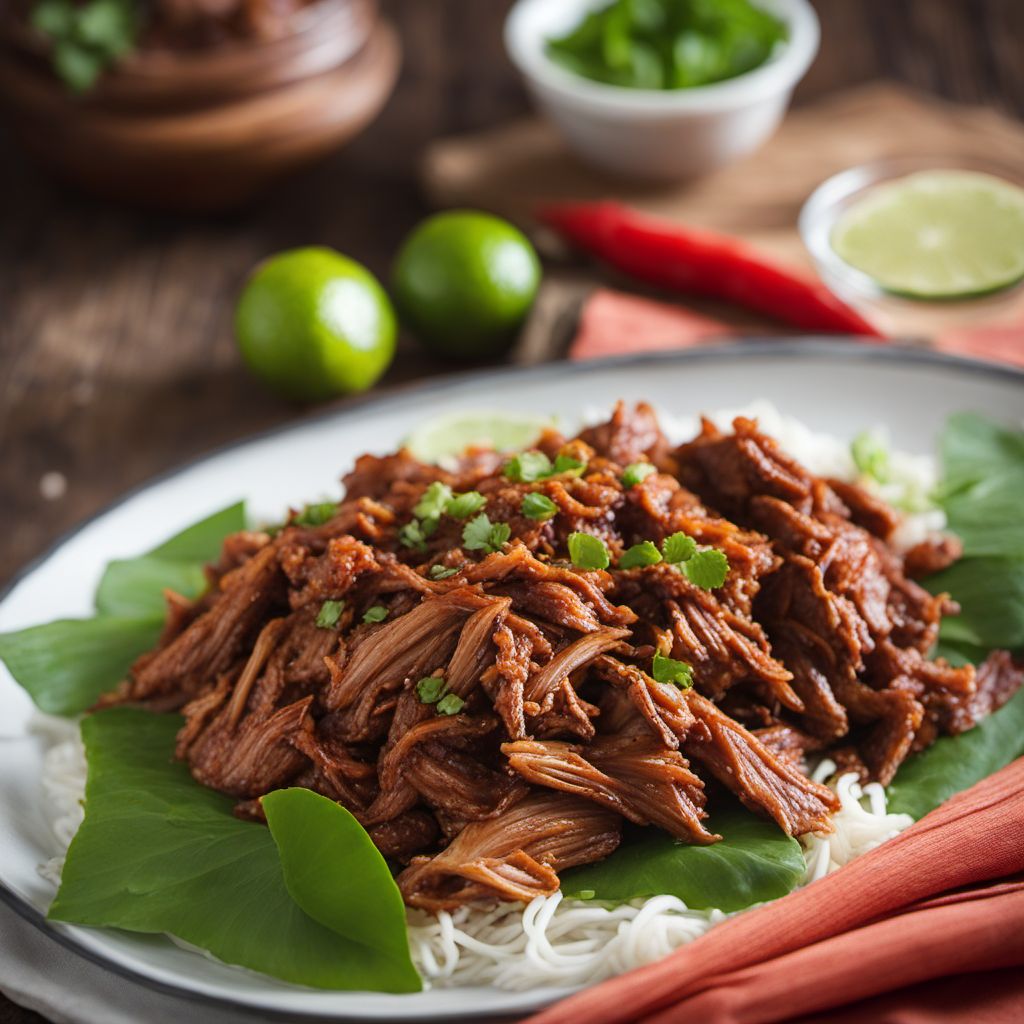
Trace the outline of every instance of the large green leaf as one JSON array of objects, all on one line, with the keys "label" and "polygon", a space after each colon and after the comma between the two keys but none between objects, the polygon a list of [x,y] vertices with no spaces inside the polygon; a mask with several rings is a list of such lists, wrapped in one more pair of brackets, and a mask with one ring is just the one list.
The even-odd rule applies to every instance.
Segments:
[{"label": "large green leaf", "polygon": [[[81,724],[89,765],[84,821],[69,849],[59,892],[48,913],[51,919],[91,926],[110,926],[143,933],[169,933],[209,951],[219,959],[297,983],[321,988],[416,992],[422,986],[409,958],[401,899],[391,877],[360,826],[336,804],[290,791],[276,795],[271,802],[274,831],[233,817],[233,800],[194,782],[185,764],[173,761],[175,736],[182,720],[178,715],[155,715],[135,709],[116,708],[87,717]],[[315,919],[290,896],[281,861],[286,862],[288,880],[306,908],[319,907]]]},{"label": "large green leaf", "polygon": [[103,616],[92,619],[61,620],[11,633],[0,635],[0,655],[14,678],[29,694],[39,709],[49,714],[73,716],[93,706],[101,695],[114,687],[138,655],[154,645],[159,635],[162,620],[151,616],[140,618]]},{"label": "large green leaf", "polygon": [[961,605],[961,614],[942,620],[941,638],[948,642],[969,644],[981,648],[1004,648],[1012,650],[1024,647],[1024,558],[1007,559],[985,557],[963,558],[945,570],[928,578],[924,583],[932,593],[948,592]]},{"label": "large green leaf", "polygon": [[950,797],[970,787],[1024,754],[1024,690],[1021,690],[1002,708],[981,721],[975,728],[958,736],[940,738],[929,748],[906,761],[887,790],[889,811],[911,814],[917,820]]},{"label": "large green leaf", "polygon": [[963,413],[951,417],[947,423],[942,440],[943,479],[939,496],[951,528],[961,539],[967,556],[1024,557],[1024,516],[1020,513],[1024,503],[1024,431],[1005,429],[973,413]]},{"label": "large green leaf", "polygon": [[611,856],[600,862],[564,872],[561,887],[565,895],[618,902],[661,894],[675,895],[693,909],[717,908],[726,911],[734,911],[788,894],[800,881],[806,868],[799,843],[784,833],[775,823],[759,818],[734,802],[716,811],[706,826],[724,837],[721,842],[708,846],[685,845],[652,828],[631,834]]},{"label": "large green leaf", "polygon": [[88,619],[58,621],[0,635],[0,659],[43,712],[71,717],[92,707],[102,694],[112,689],[124,676],[134,659],[156,643],[165,615],[164,589],[171,589],[191,599],[199,595],[205,586],[203,564],[216,559],[225,536],[245,527],[245,505],[240,502],[210,516],[173,537],[147,555],[108,564],[95,595],[98,616]]}]

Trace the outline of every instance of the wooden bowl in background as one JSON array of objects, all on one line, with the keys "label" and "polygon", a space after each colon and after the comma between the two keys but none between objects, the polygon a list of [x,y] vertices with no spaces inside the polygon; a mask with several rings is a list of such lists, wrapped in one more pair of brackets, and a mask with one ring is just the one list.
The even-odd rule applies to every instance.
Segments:
[{"label": "wooden bowl in background", "polygon": [[275,41],[226,44],[209,50],[177,51],[149,50],[127,59],[84,98],[71,95],[53,75],[28,33],[21,40],[9,31],[0,51],[0,108],[25,149],[60,178],[112,199],[172,210],[213,212],[245,205],[285,175],[338,149],[363,129],[383,107],[397,79],[401,50],[395,30],[377,15],[376,0],[322,0],[298,17],[294,32]]}]

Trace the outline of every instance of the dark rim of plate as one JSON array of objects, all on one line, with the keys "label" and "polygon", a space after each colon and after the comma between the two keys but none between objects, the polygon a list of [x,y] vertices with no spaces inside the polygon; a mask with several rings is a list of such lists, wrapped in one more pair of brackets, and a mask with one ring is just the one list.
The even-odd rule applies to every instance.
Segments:
[{"label": "dark rim of plate", "polygon": [[[1024,370],[911,347],[887,346],[856,340],[807,337],[803,338],[752,338],[679,352],[642,354],[580,362],[560,362],[455,373],[417,383],[401,385],[347,400],[214,449],[154,476],[126,493],[68,531],[13,576],[0,591],[0,604],[25,579],[85,528],[143,491],[188,471],[210,459],[253,442],[329,420],[346,421],[371,406],[381,410],[401,404],[412,398],[439,396],[497,383],[528,382],[536,378],[581,377],[613,367],[739,362],[748,357],[786,360],[796,358],[826,363],[849,361],[896,366],[918,366],[941,369],[955,375],[983,376],[1024,387]],[[118,963],[81,944],[72,933],[52,927],[43,914],[0,881],[0,900],[59,944],[114,974],[153,990],[200,1004],[240,1009],[269,1020],[319,1019],[368,1020],[364,1015],[333,1011],[329,1015],[297,1007],[290,1011],[278,1011],[228,997],[212,996],[182,985],[159,981],[138,970]],[[418,1020],[439,1020],[462,1016],[481,1017],[470,1008],[466,1014],[441,1011]],[[484,1010],[484,1016],[501,1015],[505,1010]],[[296,991],[318,991],[296,986]]]}]

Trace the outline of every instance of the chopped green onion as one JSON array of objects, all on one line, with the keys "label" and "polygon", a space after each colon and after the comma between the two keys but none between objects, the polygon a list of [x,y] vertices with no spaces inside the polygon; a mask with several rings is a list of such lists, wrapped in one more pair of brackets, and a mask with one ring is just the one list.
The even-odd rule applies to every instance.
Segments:
[{"label": "chopped green onion", "polygon": [[663,683],[671,683],[682,689],[689,689],[693,684],[692,669],[689,664],[665,656],[656,651],[653,658],[651,674],[656,681]]},{"label": "chopped green onion", "polygon": [[875,431],[863,431],[854,438],[851,444],[851,455],[856,467],[861,474],[881,483],[887,482],[891,476],[889,451],[884,439]]},{"label": "chopped green onion", "polygon": [[373,605],[363,614],[363,622],[369,624],[381,622],[388,616],[388,609],[381,605]]},{"label": "chopped green onion", "polygon": [[635,486],[652,474],[656,472],[656,467],[649,463],[645,462],[637,462],[627,466],[621,479],[623,486],[627,488],[631,488]]},{"label": "chopped green onion", "polygon": [[432,565],[428,574],[431,580],[442,580],[455,575],[459,572],[459,568],[452,568],[439,565]]},{"label": "chopped green onion", "polygon": [[677,532],[666,538],[662,545],[662,553],[666,562],[673,564],[684,562],[693,557],[697,550],[696,542],[683,532]]},{"label": "chopped green onion", "polygon": [[618,567],[622,569],[630,569],[659,564],[662,560],[662,556],[653,542],[649,541],[644,541],[630,547],[619,560]]},{"label": "chopped green onion", "polygon": [[306,505],[302,511],[293,520],[293,525],[312,526],[319,526],[329,521],[338,512],[338,504],[333,502],[324,502]]},{"label": "chopped green onion", "polygon": [[521,513],[528,518],[541,522],[549,520],[557,514],[558,506],[549,498],[545,495],[534,492],[524,496],[520,508]]},{"label": "chopped green onion", "polygon": [[539,451],[526,451],[513,456],[505,466],[503,470],[504,475],[509,479],[516,482],[534,482],[551,475],[552,471],[552,464],[547,455]]},{"label": "chopped green onion", "polygon": [[427,704],[435,704],[440,700],[447,690],[447,683],[442,676],[429,676],[420,679],[416,686],[416,692],[421,702]]},{"label": "chopped green onion", "polygon": [[444,696],[437,702],[436,706],[438,714],[448,716],[459,713],[465,705],[465,701],[457,695],[453,693],[449,693]]},{"label": "chopped green onion", "polygon": [[340,617],[345,606],[345,602],[341,600],[327,600],[322,605],[316,619],[316,626],[320,628],[330,628],[336,625]]},{"label": "chopped green onion", "polygon": [[466,524],[463,530],[463,547],[469,550],[479,550],[489,553],[497,552],[508,540],[511,534],[511,530],[507,523],[498,523],[492,524],[485,512],[481,514]]},{"label": "chopped green onion", "polygon": [[593,535],[581,532],[574,532],[568,536],[568,548],[571,561],[577,567],[588,570],[597,570],[607,568],[610,562],[610,556],[607,548],[603,541]]},{"label": "chopped green onion", "polygon": [[415,516],[420,520],[429,519],[438,519],[445,512],[446,507],[453,497],[453,493],[449,485],[435,480],[426,490],[413,510]]},{"label": "chopped green onion", "polygon": [[724,552],[718,549],[712,548],[697,553],[683,563],[682,570],[691,583],[707,591],[722,586],[727,576],[729,568],[728,559]]},{"label": "chopped green onion", "polygon": [[477,491],[470,491],[454,495],[447,503],[445,510],[447,514],[456,519],[463,520],[479,512],[486,505],[486,498]]}]

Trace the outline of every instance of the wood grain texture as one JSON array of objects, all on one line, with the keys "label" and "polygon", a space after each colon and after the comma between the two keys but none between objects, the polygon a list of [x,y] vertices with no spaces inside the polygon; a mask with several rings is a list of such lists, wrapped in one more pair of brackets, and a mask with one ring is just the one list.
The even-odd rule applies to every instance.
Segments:
[{"label": "wood grain texture", "polygon": [[[69,528],[143,480],[212,447],[299,415],[300,409],[272,397],[241,368],[231,339],[231,303],[248,269],[265,254],[291,246],[323,243],[351,253],[384,276],[398,241],[427,209],[415,186],[417,156],[433,137],[480,129],[527,112],[527,100],[501,49],[501,23],[509,0],[385,0],[383,8],[402,33],[406,57],[397,90],[382,117],[349,149],[280,188],[257,208],[227,220],[199,221],[135,213],[60,190],[43,179],[0,134],[0,489],[0,584]],[[1024,4],[1017,0],[816,0],[823,24],[822,53],[797,92],[798,104],[875,78],[893,78],[945,97],[1024,116]],[[424,356],[406,338],[387,380],[393,382],[450,369]],[[41,1019],[0,998],[1,1024],[27,1024]]]}]

